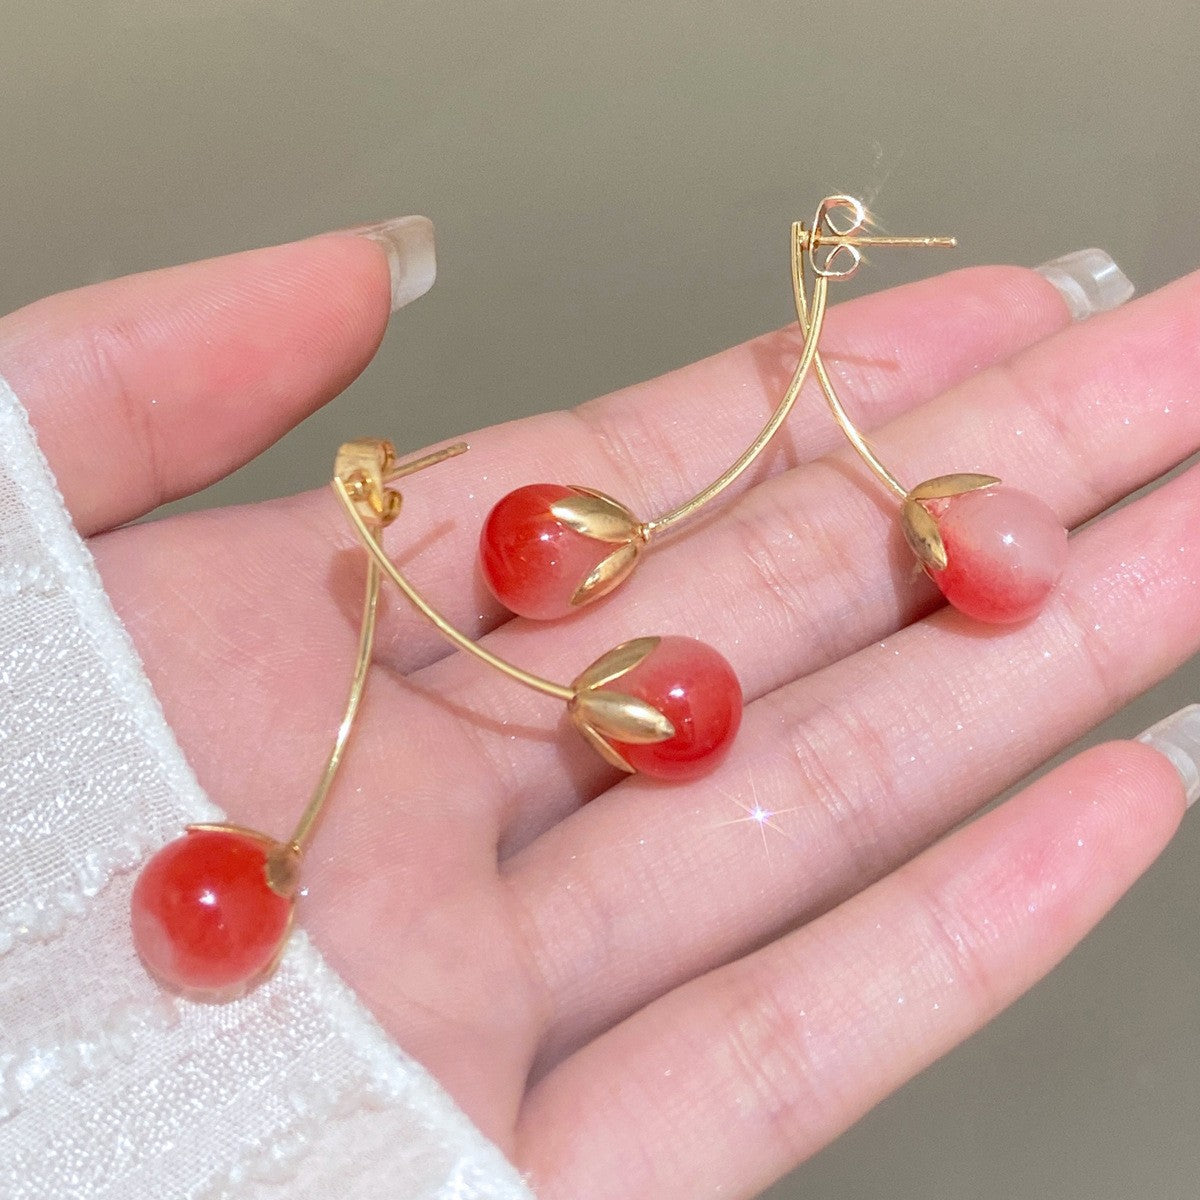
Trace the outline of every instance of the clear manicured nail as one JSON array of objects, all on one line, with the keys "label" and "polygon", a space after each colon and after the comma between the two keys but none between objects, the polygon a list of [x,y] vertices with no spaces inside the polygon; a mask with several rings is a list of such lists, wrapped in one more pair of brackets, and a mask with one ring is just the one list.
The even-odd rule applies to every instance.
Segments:
[{"label": "clear manicured nail", "polygon": [[391,311],[395,311],[424,295],[432,286],[436,277],[436,260],[434,226],[428,218],[421,216],[407,216],[375,224],[360,226],[348,231],[373,241],[382,246],[387,253],[391,279]]},{"label": "clear manicured nail", "polygon": [[1156,723],[1139,736],[1137,740],[1159,751],[1171,761],[1183,781],[1189,807],[1200,798],[1200,704],[1192,704]]},{"label": "clear manicured nail", "polygon": [[1045,263],[1036,268],[1063,296],[1075,321],[1081,321],[1094,314],[1116,308],[1131,298],[1135,291],[1134,285],[1105,251],[1093,248],[1070,253]]}]

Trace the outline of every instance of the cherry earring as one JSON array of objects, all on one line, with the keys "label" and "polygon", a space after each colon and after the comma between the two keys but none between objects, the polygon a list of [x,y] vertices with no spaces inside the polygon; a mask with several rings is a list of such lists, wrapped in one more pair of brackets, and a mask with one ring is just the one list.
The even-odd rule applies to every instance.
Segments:
[{"label": "cherry earring", "polygon": [[[712,770],[730,745],[742,718],[742,692],[731,665],[715,650],[696,640],[677,636],[636,638],[608,651],[566,686],[544,679],[495,656],[450,624],[415,589],[387,557],[378,541],[381,530],[400,514],[401,495],[386,486],[403,472],[393,467],[395,452],[388,441],[365,440],[342,446],[332,486],[372,560],[447,640],[523,685],[565,702],[572,722],[593,748],[612,766],[666,780],[692,779]],[[423,465],[461,454],[468,446],[459,442],[418,461]]]},{"label": "cherry earring", "polygon": [[[302,857],[315,831],[348,743],[364,691],[374,638],[380,579],[378,564],[369,558],[358,646],[347,704],[322,775],[292,835],[282,843],[259,831],[225,823],[197,824],[156,852],[144,866],[131,894],[131,923],[134,946],[150,974],[165,986],[192,999],[214,1001],[235,999],[269,977],[280,959],[292,925]],[[402,474],[428,464],[421,462],[399,470]]]},{"label": "cherry earring", "polygon": [[[908,543],[926,571],[952,605],[977,620],[998,624],[1017,623],[1036,615],[1061,576],[1067,555],[1067,533],[1053,511],[1038,497],[1003,484],[993,476],[969,472],[934,477],[906,490],[883,464],[849,418],[833,386],[818,349],[811,356],[812,366],[835,420],[866,465],[901,502],[901,520]],[[817,336],[817,318],[823,314],[826,281],[850,278],[862,263],[861,247],[869,245],[955,246],[953,238],[900,238],[861,235],[870,222],[864,205],[852,196],[839,195],[823,199],[810,230],[797,222],[793,227],[792,250],[793,293],[800,326],[807,339]],[[805,262],[815,278],[811,302],[805,291]],[[838,223],[834,213],[848,212],[849,224]]]}]

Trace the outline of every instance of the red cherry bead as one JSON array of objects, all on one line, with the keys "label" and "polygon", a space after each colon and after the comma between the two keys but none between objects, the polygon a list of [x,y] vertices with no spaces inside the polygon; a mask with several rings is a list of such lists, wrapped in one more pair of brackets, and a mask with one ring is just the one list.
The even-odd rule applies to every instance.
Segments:
[{"label": "red cherry bead", "polygon": [[571,487],[558,484],[536,484],[524,486],[504,496],[490,511],[480,535],[480,556],[484,580],[498,600],[516,614],[535,619],[557,619],[575,611],[570,604],[571,597],[596,566],[615,549],[613,545],[582,535],[551,514],[551,505],[577,493]]},{"label": "red cherry bead", "polygon": [[167,987],[198,999],[227,999],[242,993],[270,968],[287,933],[292,913],[292,902],[271,889],[266,880],[267,846],[248,835],[222,830],[194,830],[162,847],[146,864],[133,889],[131,913],[134,946],[149,972]]},{"label": "red cherry bead", "polygon": [[615,748],[637,771],[658,779],[679,781],[697,778],[714,768],[725,755],[740,725],[743,703],[739,681],[727,660],[710,646],[691,638],[667,635],[636,667],[602,687],[634,696],[653,705],[671,721],[676,734],[664,742],[637,745],[613,741]]},{"label": "red cherry bead", "polygon": [[1015,488],[998,485],[924,503],[938,524],[947,554],[947,568],[929,573],[952,605],[977,620],[998,624],[1020,623],[1036,615],[1063,573],[1068,553],[1066,531],[1052,510],[1041,499]]}]

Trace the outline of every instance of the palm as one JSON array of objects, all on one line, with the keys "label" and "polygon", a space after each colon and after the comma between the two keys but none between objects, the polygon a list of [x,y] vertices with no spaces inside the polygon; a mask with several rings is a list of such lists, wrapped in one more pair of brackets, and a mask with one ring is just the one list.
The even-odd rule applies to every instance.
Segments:
[{"label": "palm", "polygon": [[[748,440],[790,369],[795,333],[765,339],[571,416],[543,417],[476,435],[469,455],[408,481],[406,514],[387,536],[388,551],[455,622],[521,664],[563,681],[626,636],[678,632],[703,637],[733,660],[751,706],[737,748],[715,775],[685,787],[617,779],[560,721],[555,707],[448,650],[394,592],[386,595],[368,700],[326,822],[307,861],[301,919],[321,949],[394,1036],[532,1176],[544,1197],[749,1195],[816,1148],[914,1071],[987,1019],[1066,951],[1164,844],[1183,806],[1177,780],[1158,756],[1133,744],[1078,758],[975,826],[907,861],[1020,775],[1194,651],[1200,630],[1189,584],[1200,564],[1200,538],[1187,524],[1200,482],[1188,475],[1078,537],[1063,590],[1038,623],[992,634],[941,611],[900,552],[892,512],[840,453],[810,398],[794,420],[796,450],[772,456],[773,477],[654,554],[623,593],[557,627],[507,621],[472,579],[473,541],[488,506],[507,488],[547,476],[601,486],[650,516],[709,480]],[[223,470],[341,387],[369,358],[386,316],[376,250],[347,237],[261,253],[255,270],[337,275],[311,311],[276,312],[254,297],[200,347],[132,349],[144,366],[86,382],[101,393],[120,375],[126,414],[151,387],[180,399],[134,425],[154,442],[162,491],[154,495],[95,450],[36,339],[63,338],[55,313],[99,322],[85,292],[8,318],[6,368],[30,412],[178,737],[205,788],[238,821],[281,834],[289,828],[317,773],[340,709],[356,636],[363,558],[330,493],[102,532]],[[1197,301],[1195,280],[1069,331],[1059,299],[1029,272],[983,269],[846,306],[830,316],[829,347],[880,444],[916,478],[954,469],[985,469],[1038,490],[1073,525],[1195,450],[1200,410],[1190,396],[1195,340],[1155,333]],[[281,321],[298,343],[314,328],[342,331],[301,362],[264,361],[254,338],[275,338]],[[171,304],[174,274],[118,298],[130,308]],[[245,259],[207,266],[203,288],[231,295]],[[221,388],[232,374],[258,402],[237,407]],[[979,363],[1016,361],[966,382]]]}]

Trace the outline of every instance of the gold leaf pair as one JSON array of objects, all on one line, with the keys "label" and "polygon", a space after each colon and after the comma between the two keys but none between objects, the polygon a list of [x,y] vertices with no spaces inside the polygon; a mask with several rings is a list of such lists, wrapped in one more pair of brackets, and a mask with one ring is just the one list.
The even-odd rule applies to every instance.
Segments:
[{"label": "gold leaf pair", "polygon": [[901,520],[907,542],[926,570],[938,571],[946,569],[948,561],[946,549],[937,522],[922,502],[929,500],[944,499],[994,486],[1002,482],[999,478],[988,475],[969,473],[955,473],[930,479],[913,488],[902,503]]},{"label": "gold leaf pair", "polygon": [[571,607],[581,606],[612,591],[632,572],[646,543],[645,528],[628,508],[613,498],[599,491],[577,485],[571,485],[574,494],[552,504],[550,514],[581,535],[616,547],[589,574],[576,589],[570,600]]},{"label": "gold leaf pair", "polygon": [[625,642],[608,652],[584,670],[572,684],[574,694],[568,705],[568,711],[573,722],[592,747],[611,765],[631,774],[635,770],[608,740],[629,744],[652,744],[668,740],[676,734],[672,722],[654,706],[639,698],[603,687],[633,671],[660,643],[659,637],[642,637]]}]

